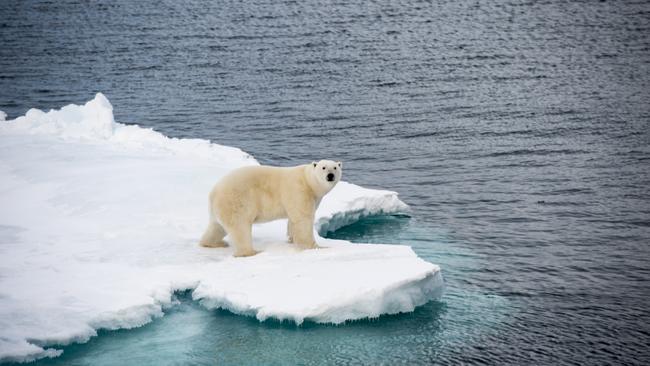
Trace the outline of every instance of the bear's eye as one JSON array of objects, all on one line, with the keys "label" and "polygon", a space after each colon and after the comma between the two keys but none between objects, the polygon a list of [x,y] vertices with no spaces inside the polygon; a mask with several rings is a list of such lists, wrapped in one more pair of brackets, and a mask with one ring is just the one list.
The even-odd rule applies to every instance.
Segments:
[{"label": "bear's eye", "polygon": [[327,168],[325,167],[321,168],[324,170]]},{"label": "bear's eye", "polygon": [[334,171],[335,170],[338,168],[334,167]]}]

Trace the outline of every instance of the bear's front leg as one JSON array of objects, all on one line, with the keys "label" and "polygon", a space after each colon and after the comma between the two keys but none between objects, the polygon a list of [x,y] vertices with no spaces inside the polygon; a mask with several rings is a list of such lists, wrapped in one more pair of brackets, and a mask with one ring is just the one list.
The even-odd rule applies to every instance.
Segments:
[{"label": "bear's front leg", "polygon": [[305,249],[312,249],[319,248],[314,238],[313,231],[313,220],[307,219],[303,219],[292,224],[293,237],[294,241],[300,248]]},{"label": "bear's front leg", "polygon": [[289,243],[294,243],[294,238],[292,226],[292,223],[290,219],[288,219],[287,224],[287,238]]},{"label": "bear's front leg", "polygon": [[315,202],[311,200],[301,200],[291,202],[285,206],[290,224],[293,242],[303,249],[311,249],[318,248],[315,241],[313,231],[315,207]]}]

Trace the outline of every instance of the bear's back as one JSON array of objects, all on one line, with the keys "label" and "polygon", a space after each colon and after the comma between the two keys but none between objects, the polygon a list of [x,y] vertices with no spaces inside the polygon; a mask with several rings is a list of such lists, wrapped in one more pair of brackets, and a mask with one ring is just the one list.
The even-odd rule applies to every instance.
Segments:
[{"label": "bear's back", "polygon": [[222,178],[215,186],[215,191],[237,191],[241,192],[253,189],[269,190],[280,190],[287,180],[295,181],[301,178],[302,166],[290,167],[256,166],[249,166],[234,170]]}]

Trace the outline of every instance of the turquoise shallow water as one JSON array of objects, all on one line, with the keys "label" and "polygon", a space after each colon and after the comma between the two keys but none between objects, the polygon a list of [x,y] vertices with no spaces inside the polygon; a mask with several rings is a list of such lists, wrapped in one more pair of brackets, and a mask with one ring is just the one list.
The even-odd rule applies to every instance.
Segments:
[{"label": "turquoise shallow water", "polygon": [[473,254],[456,248],[445,240],[445,233],[432,233],[420,227],[417,221],[407,217],[389,216],[367,218],[330,234],[329,237],[363,242],[410,243],[422,257],[443,267],[447,287],[443,300],[432,302],[418,308],[412,313],[393,315],[335,326],[308,322],[300,326],[288,322],[270,321],[260,322],[254,318],[235,315],[227,311],[209,311],[191,299],[190,292],[178,293],[176,304],[166,310],[164,316],[140,328],[128,330],[102,331],[87,343],[68,346],[60,358],[37,361],[36,365],[117,365],[231,364],[244,365],[275,364],[280,365],[307,364],[421,364],[430,362],[461,361],[467,348],[482,347],[485,338],[491,337],[512,310],[507,300],[498,296],[485,294],[478,290],[460,289],[458,280],[479,266],[480,258]]}]

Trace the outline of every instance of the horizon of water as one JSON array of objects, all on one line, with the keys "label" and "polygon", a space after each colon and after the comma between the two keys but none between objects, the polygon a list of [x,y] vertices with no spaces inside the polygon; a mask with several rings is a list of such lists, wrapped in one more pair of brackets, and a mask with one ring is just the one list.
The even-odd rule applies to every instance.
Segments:
[{"label": "horizon of water", "polygon": [[[154,337],[151,343],[132,343],[145,352],[149,346],[155,363],[156,328],[210,338],[186,356],[217,357],[220,343],[273,360],[317,360],[337,352],[345,357],[331,363],[403,363],[572,364],[647,364],[650,359],[650,311],[647,301],[650,290],[650,3],[631,1],[545,1],[533,2],[437,1],[320,2],[316,1],[132,2],[0,1],[0,109],[13,119],[33,107],[44,109],[88,101],[99,90],[112,100],[116,121],[151,127],[171,137],[202,138],[243,149],[265,164],[294,165],[325,158],[344,161],[344,179],[364,186],[395,190],[412,209],[412,218],[369,218],[330,235],[351,240],[412,245],[420,257],[442,265],[448,290],[442,301],[421,307],[416,312],[336,327],[309,325],[303,329],[202,310],[179,295],[180,305],[147,327],[102,334],[85,345],[66,347],[66,354],[117,347],[121,339]],[[283,353],[282,337],[315,349],[305,352]],[[268,342],[264,348],[246,347],[251,333]],[[196,329],[197,322],[215,326]],[[341,331],[346,342],[335,342]]]}]

